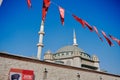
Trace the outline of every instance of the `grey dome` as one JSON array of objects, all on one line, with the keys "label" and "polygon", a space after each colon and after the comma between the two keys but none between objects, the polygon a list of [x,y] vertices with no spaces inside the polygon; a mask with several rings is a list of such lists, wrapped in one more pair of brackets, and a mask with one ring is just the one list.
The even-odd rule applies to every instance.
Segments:
[{"label": "grey dome", "polygon": [[64,52],[74,51],[85,52],[83,50],[75,46],[67,46],[60,48],[57,52],[57,53]]}]

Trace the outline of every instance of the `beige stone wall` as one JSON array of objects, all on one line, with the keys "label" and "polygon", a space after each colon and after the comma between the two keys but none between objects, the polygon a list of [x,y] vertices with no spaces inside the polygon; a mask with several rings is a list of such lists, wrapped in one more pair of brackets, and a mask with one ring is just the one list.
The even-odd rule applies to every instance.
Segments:
[{"label": "beige stone wall", "polygon": [[[10,70],[12,68],[25,69],[30,70],[34,70],[35,78],[35,80],[43,80],[44,72],[45,68],[46,68],[48,72],[47,74],[47,78],[46,80],[100,80],[99,77],[100,79],[100,75],[103,79],[101,80],[120,80],[120,76],[110,75],[98,72],[86,70],[73,67],[66,66],[64,65],[60,65],[52,63],[40,61],[32,59],[24,58],[20,57],[16,58],[17,59],[11,58],[9,56],[9,58],[1,56],[0,57],[0,80],[8,80],[9,69]],[[78,72],[80,75],[80,79],[78,79],[77,74]]]}]

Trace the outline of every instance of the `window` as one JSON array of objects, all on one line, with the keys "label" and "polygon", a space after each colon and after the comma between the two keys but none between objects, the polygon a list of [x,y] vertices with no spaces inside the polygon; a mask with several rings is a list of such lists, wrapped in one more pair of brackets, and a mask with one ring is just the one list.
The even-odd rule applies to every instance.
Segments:
[{"label": "window", "polygon": [[72,51],[71,54],[72,55],[73,55]]},{"label": "window", "polygon": [[60,56],[60,54],[57,55]]},{"label": "window", "polygon": [[65,53],[62,53],[62,57],[64,54]]},{"label": "window", "polygon": [[56,55],[53,56],[56,57]]},{"label": "window", "polygon": [[86,56],[86,54],[83,55]]}]

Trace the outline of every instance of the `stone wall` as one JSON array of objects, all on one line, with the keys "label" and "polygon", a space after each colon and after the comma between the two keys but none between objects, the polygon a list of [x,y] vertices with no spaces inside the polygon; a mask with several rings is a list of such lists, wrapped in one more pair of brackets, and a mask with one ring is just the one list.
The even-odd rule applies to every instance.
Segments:
[{"label": "stone wall", "polygon": [[[36,80],[100,80],[100,77],[102,78],[101,80],[120,80],[120,75],[116,75],[107,73],[100,72],[89,70],[78,68],[70,66],[69,66],[58,64],[47,62],[41,61],[36,59],[24,57],[18,56],[7,54],[0,53],[0,80],[8,80],[9,72],[11,68],[16,68],[21,69],[32,70],[34,71],[35,79]],[[46,75],[45,73],[45,68],[47,71]]]}]

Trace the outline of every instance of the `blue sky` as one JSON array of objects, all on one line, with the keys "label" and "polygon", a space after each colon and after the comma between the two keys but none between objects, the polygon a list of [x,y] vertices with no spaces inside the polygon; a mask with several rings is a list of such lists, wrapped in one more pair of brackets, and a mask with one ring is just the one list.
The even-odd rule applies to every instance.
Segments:
[{"label": "blue sky", "polygon": [[[83,49],[86,52],[91,55],[95,54],[99,57],[101,70],[102,69],[107,70],[108,72],[116,74],[120,74],[120,63],[119,65],[120,57],[120,47],[116,42],[112,41],[114,44],[113,48],[112,46],[111,48],[101,34],[104,41],[105,42],[101,42],[95,32],[90,32],[87,28],[83,29],[81,25],[76,20],[75,21],[71,15],[72,13],[85,20],[91,25],[93,25],[97,27],[100,33],[101,29],[102,30],[106,32],[106,34],[110,34],[119,39],[120,39],[120,25],[119,27],[120,21],[120,0],[51,0],[54,2],[59,5],[65,9],[65,23],[63,27],[61,24],[59,14],[58,7],[53,4],[50,5],[48,12],[46,17],[45,26],[44,47],[42,53],[42,59],[44,54],[47,50],[51,50],[54,53],[60,48],[67,45],[72,45],[73,43],[72,39],[73,37],[73,29],[75,29],[77,38],[77,43],[79,44],[79,48]],[[32,4],[32,8],[30,9],[29,10],[27,5],[26,0],[4,0],[2,5],[0,8],[0,52],[7,52],[11,54],[21,55],[28,56],[36,56],[37,54],[37,45],[39,37],[38,36],[38,32],[40,28],[42,11],[42,0],[31,0]]]}]

